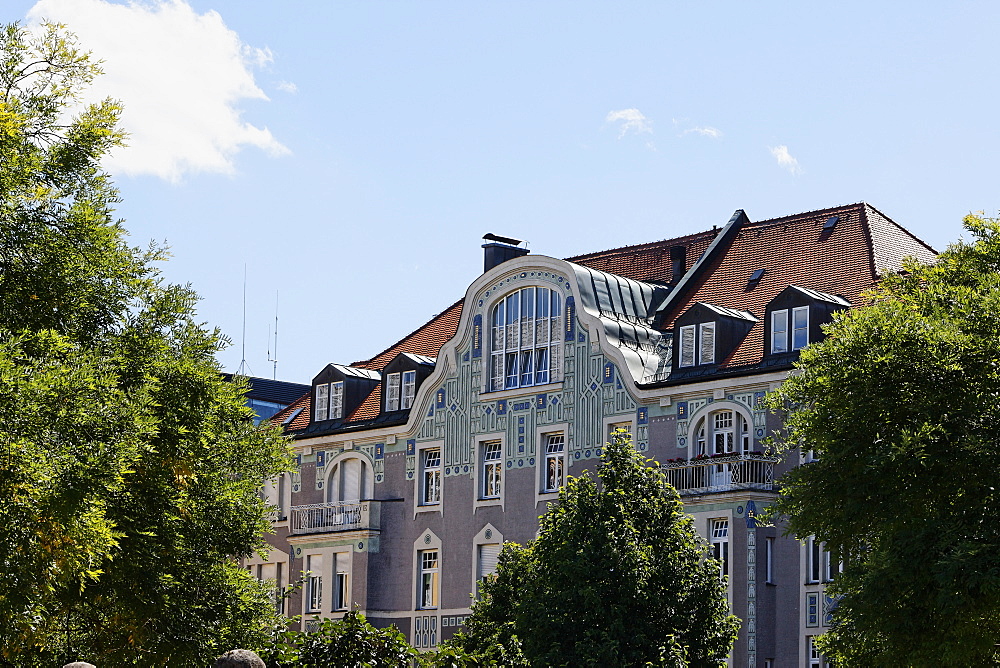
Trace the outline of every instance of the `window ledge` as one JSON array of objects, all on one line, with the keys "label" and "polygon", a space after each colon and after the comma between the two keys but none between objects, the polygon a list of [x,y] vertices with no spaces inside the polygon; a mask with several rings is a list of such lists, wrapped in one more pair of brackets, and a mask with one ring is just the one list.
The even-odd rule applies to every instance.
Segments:
[{"label": "window ledge", "polygon": [[476,499],[475,506],[477,509],[481,507],[502,506],[503,502],[501,498],[488,498],[484,499]]}]

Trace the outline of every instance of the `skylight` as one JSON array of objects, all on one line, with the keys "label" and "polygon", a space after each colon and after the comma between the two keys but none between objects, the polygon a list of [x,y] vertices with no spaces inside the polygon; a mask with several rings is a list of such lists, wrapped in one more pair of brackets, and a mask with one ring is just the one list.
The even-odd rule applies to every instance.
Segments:
[{"label": "skylight", "polygon": [[835,227],[839,220],[839,216],[832,216],[824,223],[823,230],[831,230]]}]

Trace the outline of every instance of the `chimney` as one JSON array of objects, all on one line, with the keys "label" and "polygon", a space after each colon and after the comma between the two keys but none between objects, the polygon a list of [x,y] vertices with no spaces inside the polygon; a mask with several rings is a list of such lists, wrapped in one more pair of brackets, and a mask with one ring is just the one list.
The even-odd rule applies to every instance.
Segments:
[{"label": "chimney", "polygon": [[686,246],[672,246],[670,249],[671,275],[670,283],[675,284],[679,282],[683,277],[687,270],[686,263]]},{"label": "chimney", "polygon": [[528,249],[518,246],[524,242],[520,240],[487,233],[482,238],[490,243],[483,244],[484,254],[484,274],[504,262],[529,254]]}]

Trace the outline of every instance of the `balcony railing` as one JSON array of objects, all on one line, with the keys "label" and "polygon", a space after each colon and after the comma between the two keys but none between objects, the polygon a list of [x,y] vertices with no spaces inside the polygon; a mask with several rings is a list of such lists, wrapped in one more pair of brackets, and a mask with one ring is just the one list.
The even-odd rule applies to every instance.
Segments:
[{"label": "balcony railing", "polygon": [[291,507],[290,533],[297,534],[336,532],[360,530],[379,530],[381,502],[375,501],[364,501],[355,503],[334,502]]},{"label": "balcony railing", "polygon": [[733,454],[733,455],[699,458],[685,461],[668,463],[662,466],[668,482],[677,489],[680,494],[696,494],[743,490],[772,490],[774,486],[774,466],[780,459],[756,454]]}]

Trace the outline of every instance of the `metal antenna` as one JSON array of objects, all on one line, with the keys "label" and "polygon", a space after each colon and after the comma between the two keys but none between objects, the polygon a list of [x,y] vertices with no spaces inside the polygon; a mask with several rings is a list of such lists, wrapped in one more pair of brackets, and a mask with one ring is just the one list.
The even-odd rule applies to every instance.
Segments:
[{"label": "metal antenna", "polygon": [[272,378],[276,381],[277,366],[278,362],[277,355],[278,325],[278,291],[276,291],[275,310],[274,335],[274,343],[273,347],[274,355],[272,358],[270,347],[270,332],[269,335],[269,340],[268,361],[273,362],[273,374]]},{"label": "metal antenna", "polygon": [[241,362],[237,371],[237,375],[253,375],[246,360],[245,353],[246,327],[246,295],[247,273],[247,266],[245,262],[244,266],[243,289],[243,306],[242,329],[241,354]]}]

